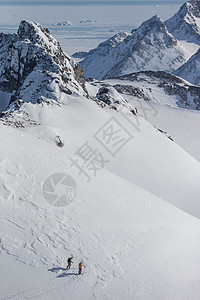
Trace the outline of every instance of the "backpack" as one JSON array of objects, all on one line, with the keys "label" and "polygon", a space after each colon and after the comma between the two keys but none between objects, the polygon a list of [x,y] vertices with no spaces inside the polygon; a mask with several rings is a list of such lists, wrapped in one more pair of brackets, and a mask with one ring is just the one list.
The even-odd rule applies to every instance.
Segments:
[{"label": "backpack", "polygon": [[68,263],[71,263],[72,262],[72,258],[68,258]]}]

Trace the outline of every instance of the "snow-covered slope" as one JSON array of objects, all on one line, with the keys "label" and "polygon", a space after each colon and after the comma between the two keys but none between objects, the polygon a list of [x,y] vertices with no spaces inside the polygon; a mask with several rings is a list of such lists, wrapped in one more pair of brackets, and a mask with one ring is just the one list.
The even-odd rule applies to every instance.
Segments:
[{"label": "snow-covered slope", "polygon": [[[174,72],[175,75],[179,76],[192,83],[196,85],[200,85],[200,48],[189,60]],[[200,99],[200,93],[199,95],[199,101]]]},{"label": "snow-covered slope", "polygon": [[[168,204],[145,190],[117,176],[122,172],[133,182],[138,178],[148,188],[148,181],[156,193],[155,187],[161,188],[168,199],[176,199],[179,205],[189,210],[193,205],[194,213],[198,213],[198,208],[193,201],[198,198],[198,179],[200,175],[200,165],[181,149],[151,126],[140,118],[140,132],[134,134],[134,140],[126,145],[115,158],[108,154],[92,136],[111,117],[115,117],[127,130],[131,129],[125,119],[112,110],[102,110],[94,103],[84,98],[68,96],[72,98],[69,104],[58,107],[35,105],[34,113],[38,112],[39,121],[42,125],[35,128],[16,128],[0,125],[1,138],[5,141],[0,149],[1,165],[0,185],[1,189],[1,249],[2,255],[1,294],[3,298],[9,297],[19,299],[33,297],[40,299],[79,299],[81,294],[83,299],[131,299],[134,295],[134,299],[179,299],[186,298],[198,299],[200,274],[198,266],[200,247],[200,221]],[[79,193],[70,205],[59,209],[46,203],[42,193],[42,184],[48,176],[61,172],[70,174],[76,182]],[[98,150],[109,161],[104,169],[99,170],[88,184],[84,173],[79,174],[79,170],[70,166],[70,159],[85,141],[89,141],[89,145]],[[50,128],[59,134],[65,143],[64,147],[60,148],[50,141],[45,141],[41,136],[45,127]],[[86,268],[82,277],[76,277],[78,263],[82,258]],[[74,256],[74,263],[71,271],[65,271],[67,258],[72,252]],[[106,168],[111,168],[113,172],[108,172]],[[133,114],[129,120],[136,118]],[[87,170],[90,175],[94,172]],[[12,258],[18,258],[15,262]]]},{"label": "snow-covered slope", "polygon": [[166,25],[169,31],[170,32],[179,40],[185,40],[200,45],[200,1],[198,0],[192,0],[183,4],[178,12],[172,17],[165,22]]},{"label": "snow-covered slope", "polygon": [[98,55],[98,51],[94,50],[82,61],[80,63],[83,68],[87,78],[91,77],[99,79],[106,78],[114,76],[118,76],[140,70],[155,70],[172,71],[183,64],[191,55],[177,41],[168,31],[164,23],[158,16],[154,16],[149,20],[144,22],[138,29],[133,31],[132,35],[126,38],[116,46],[103,54],[104,55]]},{"label": "snow-covered slope", "polygon": [[[200,163],[141,117],[131,113],[126,101],[111,87],[98,92],[98,99],[89,96],[79,84],[76,73],[70,61],[64,56],[63,70],[59,63],[55,63],[56,55],[52,44],[46,48],[48,41],[42,42],[42,31],[34,38],[39,26],[25,21],[22,32],[22,42],[28,44],[32,52],[30,60],[34,58],[35,51],[43,54],[35,67],[36,77],[29,73],[32,79],[30,93],[38,92],[36,83],[41,70],[55,76],[54,102],[48,102],[45,92],[49,87],[48,83],[40,94],[44,101],[36,101],[28,96],[28,87],[13,90],[16,98],[14,112],[7,112],[0,123],[1,146],[0,151],[0,205],[1,213],[0,222],[1,280],[0,293],[2,298],[27,299],[80,299],[80,294],[82,299],[121,299],[162,300],[198,299],[200,291],[200,273],[198,265],[200,249],[199,193]],[[71,72],[65,86],[62,80],[62,70],[66,71],[65,58]],[[81,258],[86,266],[83,276],[77,276],[77,267]],[[67,257],[74,254],[74,263],[71,270],[66,270]],[[73,178],[67,188],[61,180],[65,173]],[[97,105],[100,101],[104,103],[107,98],[116,109],[111,109],[109,105]],[[87,84],[87,89],[90,94],[96,90],[95,86]],[[72,92],[66,93],[60,90],[61,83]],[[16,123],[20,119],[28,119],[25,124]],[[4,64],[11,66],[8,58]],[[49,64],[45,63],[49,56]],[[70,186],[74,181],[76,186]],[[22,50],[27,47],[23,44]],[[52,103],[59,105],[48,105]]]},{"label": "snow-covered slope", "polygon": [[136,110],[138,115],[142,116],[167,136],[171,137],[175,142],[199,161],[200,161],[200,133],[198,129],[200,125],[199,100],[200,88],[190,84],[180,78],[165,72],[144,71],[122,76],[118,78],[98,82],[94,80],[92,83],[93,89],[92,91],[89,84],[86,85],[91,94],[95,95],[100,90],[108,90],[113,86],[123,98]]},{"label": "snow-covered slope", "polygon": [[78,52],[73,54],[72,56],[76,58],[85,58],[93,54],[93,55],[96,54],[101,56],[105,56],[107,52],[111,49],[115,47],[120,43],[127,37],[131,35],[130,33],[124,32],[120,32],[115,35],[107,40],[99,44],[97,48],[93,49],[88,52]]},{"label": "snow-covered slope", "polygon": [[0,75],[1,107],[4,111],[9,98],[4,95],[9,95],[11,103],[19,99],[25,102],[30,102],[34,103],[39,102],[44,102],[48,103],[59,102],[63,93],[69,94],[76,93],[84,93],[84,80],[81,68],[63,52],[58,42],[52,37],[47,29],[42,27],[38,24],[28,21],[22,21],[19,27],[17,34],[0,34]]}]

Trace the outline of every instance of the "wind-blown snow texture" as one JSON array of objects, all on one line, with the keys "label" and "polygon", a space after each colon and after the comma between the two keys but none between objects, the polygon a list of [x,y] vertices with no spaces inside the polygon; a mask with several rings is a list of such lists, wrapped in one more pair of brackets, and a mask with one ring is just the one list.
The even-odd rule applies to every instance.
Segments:
[{"label": "wind-blown snow texture", "polygon": [[189,52],[181,46],[178,42],[168,31],[163,21],[158,16],[154,16],[149,20],[144,22],[138,29],[133,31],[131,35],[126,38],[116,46],[102,53],[98,47],[89,53],[84,60],[80,62],[81,65],[84,70],[86,78],[91,77],[99,79],[122,75],[141,70],[152,70],[173,71],[186,61],[190,56]]}]

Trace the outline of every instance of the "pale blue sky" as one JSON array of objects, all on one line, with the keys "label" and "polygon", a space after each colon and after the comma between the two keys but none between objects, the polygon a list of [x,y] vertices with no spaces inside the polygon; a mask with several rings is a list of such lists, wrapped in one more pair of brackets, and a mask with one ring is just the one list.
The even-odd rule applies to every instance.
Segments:
[{"label": "pale blue sky", "polygon": [[4,0],[0,0],[0,4],[8,5],[8,4],[12,5],[16,4],[23,5],[35,5],[39,4],[46,5],[50,4],[53,5],[63,5],[61,4],[70,5],[82,5],[80,4],[87,5],[106,5],[110,4],[117,5],[134,5],[161,4],[180,4],[180,5],[184,3],[186,1],[180,0],[123,0],[125,1],[119,0],[69,0],[57,0],[59,1],[51,0]]}]

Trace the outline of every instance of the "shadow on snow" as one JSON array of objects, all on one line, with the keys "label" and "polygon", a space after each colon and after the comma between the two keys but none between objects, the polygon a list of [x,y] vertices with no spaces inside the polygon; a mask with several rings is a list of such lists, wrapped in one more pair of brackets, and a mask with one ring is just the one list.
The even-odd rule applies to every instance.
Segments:
[{"label": "shadow on snow", "polygon": [[76,273],[64,273],[59,275],[55,278],[60,278],[68,276],[79,275]]},{"label": "shadow on snow", "polygon": [[68,270],[66,268],[58,267],[54,267],[50,269],[47,270],[53,272],[57,272],[61,270],[64,271]]},{"label": "shadow on snow", "polygon": [[70,272],[72,273],[67,273],[68,270],[66,268],[58,267],[54,267],[50,269],[47,270],[51,272],[58,273],[60,271],[65,271],[65,272],[57,276],[56,278],[60,278],[68,276],[79,275],[78,273],[72,272],[74,273]]}]

